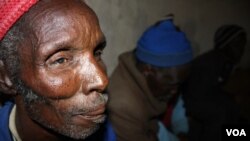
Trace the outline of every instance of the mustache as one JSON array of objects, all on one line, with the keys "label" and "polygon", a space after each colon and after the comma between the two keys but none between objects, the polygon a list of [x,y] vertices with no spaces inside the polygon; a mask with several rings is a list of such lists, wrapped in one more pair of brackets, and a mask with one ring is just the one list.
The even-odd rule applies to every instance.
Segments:
[{"label": "mustache", "polygon": [[85,114],[90,112],[95,111],[95,110],[105,106],[107,104],[108,100],[108,96],[107,94],[97,93],[98,97],[96,98],[92,101],[88,102],[85,102],[81,105],[83,106],[77,106],[77,107],[75,106],[69,109],[71,110],[68,111],[71,111],[71,115]]},{"label": "mustache", "polygon": [[93,103],[93,106],[104,104],[106,104],[108,101],[108,95],[106,94],[104,94],[97,92],[98,98],[95,99]]}]

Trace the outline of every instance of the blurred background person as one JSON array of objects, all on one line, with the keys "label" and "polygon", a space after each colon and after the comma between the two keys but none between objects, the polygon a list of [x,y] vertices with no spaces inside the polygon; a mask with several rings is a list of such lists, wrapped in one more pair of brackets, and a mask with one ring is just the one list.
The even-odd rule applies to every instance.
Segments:
[{"label": "blurred background person", "polygon": [[180,31],[173,23],[172,19],[167,18],[151,26],[146,30],[138,41],[136,49],[125,53],[121,54],[119,58],[119,64],[111,76],[108,91],[110,99],[108,106],[111,121],[117,136],[118,141],[155,141],[159,140],[170,141],[175,141],[180,140],[178,136],[186,134],[188,130],[188,126],[187,119],[185,115],[185,110],[182,99],[180,95],[180,87],[189,74],[189,69],[192,58],[192,49],[189,42],[184,33]]},{"label": "blurred background person", "polygon": [[236,124],[240,122],[240,118],[237,106],[234,101],[233,97],[229,96],[223,89],[224,84],[226,83],[229,77],[236,68],[237,64],[239,63],[244,51],[247,39],[245,30],[241,27],[237,25],[224,25],[218,28],[214,36],[214,48],[206,53],[199,56],[195,58],[192,62],[191,72],[187,82],[185,83],[184,98],[185,104],[188,116],[190,119],[190,136],[189,141],[217,141],[221,140],[221,133],[222,125],[227,124]]}]

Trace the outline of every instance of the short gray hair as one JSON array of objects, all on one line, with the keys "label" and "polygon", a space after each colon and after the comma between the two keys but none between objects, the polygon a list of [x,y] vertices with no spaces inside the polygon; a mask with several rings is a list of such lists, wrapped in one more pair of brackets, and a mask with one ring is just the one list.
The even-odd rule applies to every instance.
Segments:
[{"label": "short gray hair", "polygon": [[22,25],[24,22],[25,21],[21,18],[20,20],[15,23],[0,42],[0,60],[2,60],[6,67],[7,72],[8,72],[13,83],[15,83],[17,79],[20,66],[20,61],[18,53],[18,47],[22,41],[24,36],[23,36],[24,34],[21,30]]}]

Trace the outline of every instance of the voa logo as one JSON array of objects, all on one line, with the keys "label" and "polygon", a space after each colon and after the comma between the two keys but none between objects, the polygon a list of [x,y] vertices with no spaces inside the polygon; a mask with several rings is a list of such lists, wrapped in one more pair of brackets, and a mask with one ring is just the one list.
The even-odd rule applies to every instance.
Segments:
[{"label": "voa logo", "polygon": [[241,130],[237,129],[226,129],[227,136],[246,136],[246,133],[244,129],[239,129]]}]

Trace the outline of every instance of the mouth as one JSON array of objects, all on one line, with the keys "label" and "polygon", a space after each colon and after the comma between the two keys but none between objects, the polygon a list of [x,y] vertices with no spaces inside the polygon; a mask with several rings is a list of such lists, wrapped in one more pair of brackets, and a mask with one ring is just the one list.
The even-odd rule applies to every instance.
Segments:
[{"label": "mouth", "polygon": [[95,110],[89,112],[83,115],[84,118],[88,120],[90,120],[94,122],[98,122],[103,120],[101,119],[105,119],[106,115],[105,114],[105,108],[106,110],[105,105],[102,105],[96,108],[95,109]]},{"label": "mouth", "polygon": [[156,98],[161,101],[166,101],[166,102],[170,100],[177,95],[178,95],[179,91],[176,89],[171,89],[173,90],[168,90],[170,91],[166,94],[164,95],[160,95]]},{"label": "mouth", "polygon": [[102,123],[105,121],[106,117],[105,111],[106,109],[106,104],[108,100],[108,96],[106,94],[96,93],[92,93],[94,94],[98,94],[100,98],[99,98],[94,102],[93,103],[91,107],[89,107],[83,111],[84,110],[75,113],[72,115],[73,119],[73,120],[76,124],[85,125],[90,125]]},{"label": "mouth", "polygon": [[74,119],[75,118],[77,122],[88,121],[94,123],[102,123],[104,122],[106,118],[105,109],[106,109],[104,104],[101,105],[95,108],[92,109],[95,109],[85,113],[79,113],[74,115]]}]

